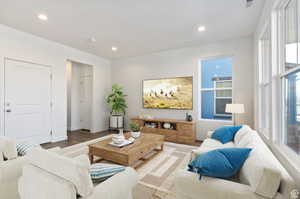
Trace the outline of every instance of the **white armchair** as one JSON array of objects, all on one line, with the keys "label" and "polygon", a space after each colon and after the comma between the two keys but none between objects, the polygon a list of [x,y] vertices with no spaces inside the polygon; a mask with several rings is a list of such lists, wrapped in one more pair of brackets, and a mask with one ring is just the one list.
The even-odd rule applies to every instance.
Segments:
[{"label": "white armchair", "polygon": [[21,199],[77,199],[78,197],[82,199],[98,199],[102,198],[109,199],[132,199],[132,189],[137,184],[138,178],[137,173],[131,168],[126,168],[126,170],[117,174],[103,182],[95,186],[92,183],[89,172],[90,163],[88,157],[85,155],[79,156],[75,158],[70,158],[40,149],[39,150],[35,150],[28,155],[28,158],[30,163],[25,166],[23,170],[23,174],[19,182],[19,190]]}]

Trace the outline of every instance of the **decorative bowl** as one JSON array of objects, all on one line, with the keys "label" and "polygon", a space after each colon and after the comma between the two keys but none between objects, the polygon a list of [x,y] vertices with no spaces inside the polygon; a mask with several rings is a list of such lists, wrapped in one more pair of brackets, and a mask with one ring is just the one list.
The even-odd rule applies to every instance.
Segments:
[{"label": "decorative bowl", "polygon": [[131,136],[134,138],[138,138],[140,136],[140,132],[131,132]]}]

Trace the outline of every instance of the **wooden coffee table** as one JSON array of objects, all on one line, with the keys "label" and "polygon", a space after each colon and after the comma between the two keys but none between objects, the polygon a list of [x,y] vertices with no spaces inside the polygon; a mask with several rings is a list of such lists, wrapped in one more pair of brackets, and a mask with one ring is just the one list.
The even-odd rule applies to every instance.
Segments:
[{"label": "wooden coffee table", "polygon": [[[136,139],[134,143],[121,148],[115,147],[108,144],[112,141],[112,138],[109,138],[94,144],[89,145],[89,155],[91,163],[95,162],[94,161],[94,156],[100,157],[108,161],[111,161],[122,165],[129,166],[134,166],[140,160],[147,160],[143,158],[151,152],[155,151],[155,150],[159,151],[163,151],[164,140],[164,136],[162,135],[151,134],[147,133],[147,134],[142,133],[139,138]],[[124,137],[128,138],[131,136],[127,133]]]}]

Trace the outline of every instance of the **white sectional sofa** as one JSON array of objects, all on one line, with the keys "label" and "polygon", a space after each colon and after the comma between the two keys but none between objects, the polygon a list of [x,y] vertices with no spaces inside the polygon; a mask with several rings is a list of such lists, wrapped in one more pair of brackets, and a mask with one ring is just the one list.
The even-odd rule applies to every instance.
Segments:
[{"label": "white sectional sofa", "polygon": [[208,132],[208,137],[199,148],[193,151],[191,155],[191,159],[214,149],[235,147],[244,148],[251,148],[253,149],[237,176],[231,179],[223,179],[207,177],[203,177],[200,181],[198,174],[187,171],[187,169],[180,170],[176,175],[175,180],[175,189],[177,199],[268,199],[290,199],[290,192],[296,188],[295,182],[293,180],[275,157],[256,132],[247,126],[245,124],[236,134],[233,142],[223,144],[216,140],[210,138],[212,132]]}]

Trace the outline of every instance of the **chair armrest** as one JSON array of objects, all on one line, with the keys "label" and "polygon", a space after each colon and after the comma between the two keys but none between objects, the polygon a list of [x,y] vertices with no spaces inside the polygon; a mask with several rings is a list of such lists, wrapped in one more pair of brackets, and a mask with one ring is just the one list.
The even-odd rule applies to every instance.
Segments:
[{"label": "chair armrest", "polygon": [[23,169],[23,174],[19,181],[19,186],[18,190],[20,195],[22,199],[77,199],[76,190],[75,186],[70,182],[66,180],[41,169],[30,164],[26,164]]},{"label": "chair armrest", "polygon": [[18,157],[18,158],[10,160],[5,161],[0,163],[0,184],[3,182],[17,181],[18,179],[22,174],[22,168],[26,163],[27,165],[28,161],[26,157]]},{"label": "chair armrest", "polygon": [[264,199],[264,197],[259,196],[252,191],[250,186],[222,179],[206,177],[202,177],[200,181],[199,175],[185,170],[179,170],[176,174],[174,179],[175,187],[175,191],[177,198],[201,199],[239,199],[243,198],[252,199]]},{"label": "chair armrest", "polygon": [[132,191],[133,187],[137,184],[138,180],[138,176],[136,171],[133,169],[129,167],[127,167],[125,171],[122,172],[117,174],[105,181],[97,185],[94,189],[93,194],[83,199],[97,199],[101,198],[110,199],[131,199],[132,197]]}]

